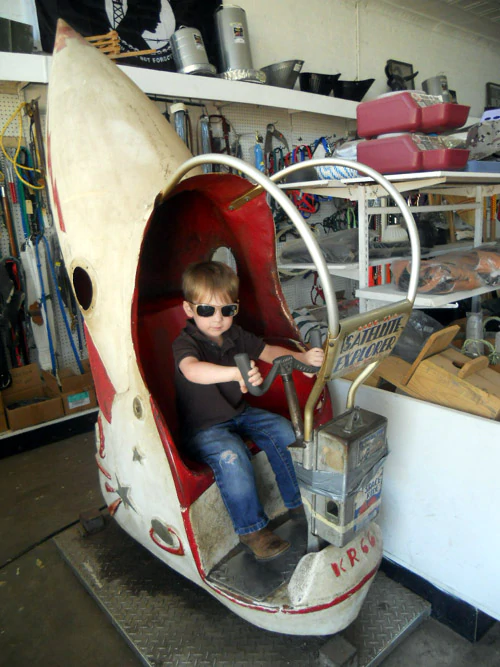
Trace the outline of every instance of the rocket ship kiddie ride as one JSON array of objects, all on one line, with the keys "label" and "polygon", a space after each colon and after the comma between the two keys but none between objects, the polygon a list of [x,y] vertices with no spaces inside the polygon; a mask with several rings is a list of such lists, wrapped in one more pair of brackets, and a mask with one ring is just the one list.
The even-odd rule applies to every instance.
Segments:
[{"label": "rocket ship kiddie ride", "polygon": [[[299,163],[269,178],[248,164],[225,154],[193,157],[154,104],[110,61],[60,20],[55,45],[49,91],[48,129],[48,178],[62,252],[85,323],[88,350],[100,408],[96,430],[96,458],[103,494],[110,513],[123,529],[165,563],[209,592],[235,613],[259,627],[288,634],[323,635],[339,632],[356,618],[382,557],[382,533],[373,520],[379,509],[384,458],[387,454],[385,418],[353,407],[356,388],[394,346],[408,318],[416,294],[419,263],[418,236],[413,218],[397,190],[373,169],[348,161],[331,158],[307,163],[351,166],[382,184],[403,212],[412,244],[412,271],[408,297],[400,302],[339,322],[335,295],[323,255],[303,218],[275,182],[302,167]],[[291,346],[301,339],[282,294],[275,262],[274,220],[265,198],[269,192],[296,226],[314,261],[325,293],[329,330],[323,366],[313,380],[292,368],[287,357],[279,363],[279,377],[264,395],[249,398],[255,404],[291,417],[298,440],[292,451],[309,521],[290,521],[264,454],[257,451],[253,458],[261,484],[261,498],[276,532],[293,543],[288,552],[269,562],[259,562],[241,548],[209,468],[186,459],[178,447],[182,426],[176,415],[171,344],[185,324],[181,290],[181,273],[190,262],[211,259],[219,247],[232,250],[241,284],[238,324],[270,340]],[[326,382],[351,370],[365,367],[351,387],[346,412],[333,419]],[[253,181],[230,173],[201,174],[203,163],[225,164]]]}]

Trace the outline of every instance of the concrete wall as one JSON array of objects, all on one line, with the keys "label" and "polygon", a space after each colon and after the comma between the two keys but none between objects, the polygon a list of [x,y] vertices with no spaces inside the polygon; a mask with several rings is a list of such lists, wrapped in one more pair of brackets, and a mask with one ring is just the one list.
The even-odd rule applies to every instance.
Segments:
[{"label": "concrete wall", "polygon": [[447,74],[449,88],[457,91],[458,101],[471,106],[471,116],[481,116],[485,103],[485,83],[490,82],[500,83],[500,42],[430,19],[381,0],[310,0],[303,2],[288,0],[238,0],[238,4],[245,9],[249,28],[254,66],[258,67],[292,58],[305,59],[304,71],[342,72],[342,79],[376,79],[365,100],[387,91],[384,69],[386,61],[390,58],[413,64],[414,71],[420,71],[416,81],[418,88],[423,80],[441,73]]}]

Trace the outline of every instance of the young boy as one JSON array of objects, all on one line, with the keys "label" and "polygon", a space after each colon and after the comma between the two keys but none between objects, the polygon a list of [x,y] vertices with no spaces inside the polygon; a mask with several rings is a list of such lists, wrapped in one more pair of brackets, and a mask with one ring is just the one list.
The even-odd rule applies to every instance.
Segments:
[{"label": "young boy", "polygon": [[[296,440],[291,423],[281,416],[249,406],[242,397],[247,388],[234,360],[235,353],[246,352],[252,358],[271,363],[277,357],[288,354],[311,366],[322,366],[324,350],[315,348],[303,353],[265,344],[263,340],[232,322],[238,311],[238,277],[232,269],[220,262],[199,262],[188,267],[183,276],[184,309],[189,319],[185,328],[173,344],[175,364],[178,407],[182,423],[188,424],[184,439],[185,452],[191,457],[207,463],[212,469],[226,507],[241,542],[250,548],[257,559],[266,560],[283,553],[290,545],[267,527],[269,521],[259,500],[249,451],[243,440],[248,437],[267,454],[285,504],[292,514],[298,515],[302,509],[301,497],[291,457],[287,447]],[[256,387],[264,381],[253,360],[248,379]]]}]

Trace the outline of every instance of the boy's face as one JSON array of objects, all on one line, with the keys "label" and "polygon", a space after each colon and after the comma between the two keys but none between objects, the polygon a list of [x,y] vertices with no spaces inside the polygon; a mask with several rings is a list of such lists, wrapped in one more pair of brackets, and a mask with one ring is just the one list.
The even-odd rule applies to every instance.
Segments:
[{"label": "boy's face", "polygon": [[[188,317],[193,318],[198,329],[210,339],[219,344],[222,342],[222,334],[231,328],[233,321],[233,316],[223,316],[221,312],[221,307],[232,304],[233,303],[227,295],[213,294],[201,294],[195,305],[184,300],[183,307]],[[209,317],[203,317],[197,314],[196,304],[204,304],[216,307],[213,315]]]}]

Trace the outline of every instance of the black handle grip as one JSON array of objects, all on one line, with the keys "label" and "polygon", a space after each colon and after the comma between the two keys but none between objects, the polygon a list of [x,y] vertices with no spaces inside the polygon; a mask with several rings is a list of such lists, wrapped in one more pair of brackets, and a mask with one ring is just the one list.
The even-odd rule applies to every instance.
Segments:
[{"label": "black handle grip", "polygon": [[315,328],[310,332],[309,341],[311,348],[322,348],[322,337],[321,332],[319,328]]},{"label": "black handle grip", "polygon": [[248,390],[253,396],[261,396],[265,394],[278,374],[291,376],[293,369],[308,373],[314,373],[318,372],[320,367],[311,366],[304,364],[296,359],[291,355],[284,355],[274,359],[272,368],[262,384],[258,386],[252,385],[248,379],[248,374],[251,369],[250,359],[246,353],[240,353],[235,355],[234,360],[244,380]]},{"label": "black handle grip", "polygon": [[307,373],[316,373],[320,370],[321,366],[315,366],[307,365],[295,359],[293,359],[293,368],[302,372]]},{"label": "black handle grip", "polygon": [[260,396],[266,393],[279,371],[279,365],[274,365],[264,381],[261,385],[255,386],[250,383],[248,379],[248,374],[251,369],[250,360],[247,353],[240,353],[235,355],[234,359],[239,370],[244,380],[248,390],[253,396]]}]

